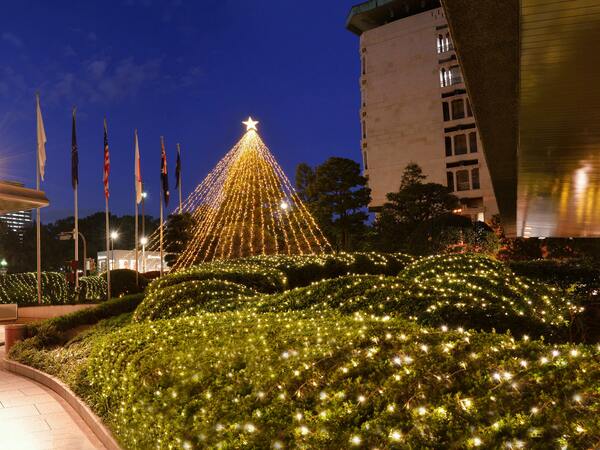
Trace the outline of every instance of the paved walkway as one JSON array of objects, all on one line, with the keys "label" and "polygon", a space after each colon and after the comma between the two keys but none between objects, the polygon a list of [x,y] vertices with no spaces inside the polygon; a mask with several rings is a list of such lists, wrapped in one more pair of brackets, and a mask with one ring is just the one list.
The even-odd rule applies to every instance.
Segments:
[{"label": "paved walkway", "polygon": [[[6,371],[0,367],[0,450],[87,450],[106,449],[89,428],[66,402],[51,390],[27,378]],[[3,326],[0,326],[0,342],[3,342]],[[4,346],[0,350],[0,358],[4,359]]]}]

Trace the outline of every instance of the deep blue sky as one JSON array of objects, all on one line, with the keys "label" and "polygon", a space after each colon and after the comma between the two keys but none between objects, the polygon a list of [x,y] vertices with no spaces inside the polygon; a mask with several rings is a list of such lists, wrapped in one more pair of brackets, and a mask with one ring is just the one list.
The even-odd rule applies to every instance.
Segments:
[{"label": "deep blue sky", "polygon": [[0,178],[20,181],[31,187],[35,185],[35,116],[34,93],[39,89],[48,139],[46,180],[42,185],[52,204],[41,213],[44,222],[72,214],[72,191],[70,183],[71,106],[77,104],[80,157],[80,215],[103,210],[102,171],[102,118],[107,116],[111,154],[111,213],[133,214],[133,129],[139,129],[143,178],[151,197],[146,205],[152,214],[158,215],[160,149],[159,136],[164,134],[169,158],[170,182],[174,187],[175,143],[182,143],[184,198],[243,134],[241,122],[250,114],[261,122],[259,128],[264,140],[291,178],[298,162],[319,163],[333,155],[359,159],[359,73],[358,38],[344,29],[346,15],[356,0],[342,0],[301,3],[284,0],[153,0],[71,1],[24,0],[4,3],[0,21]]}]

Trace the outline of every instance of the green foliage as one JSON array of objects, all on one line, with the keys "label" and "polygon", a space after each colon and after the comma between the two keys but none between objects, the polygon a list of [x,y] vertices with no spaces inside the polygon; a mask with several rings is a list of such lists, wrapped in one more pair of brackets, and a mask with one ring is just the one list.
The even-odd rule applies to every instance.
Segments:
[{"label": "green foliage", "polygon": [[[600,439],[600,347],[588,345],[553,345],[521,335],[557,337],[577,310],[559,291],[515,275],[506,265],[481,255],[461,254],[430,257],[412,261],[411,257],[370,253],[295,257],[257,257],[205,264],[151,282],[131,324],[128,315],[103,322],[67,342],[67,330],[132,310],[142,297],[110,300],[97,308],[36,325],[37,335],[16,346],[10,356],[62,377],[105,419],[125,448],[529,448],[593,448]],[[353,271],[377,275],[349,275],[323,280]],[[499,335],[490,330],[510,330],[512,334]],[[287,290],[317,280],[312,285]]]},{"label": "green foliage", "polygon": [[80,289],[78,297],[80,302],[88,302],[105,301],[107,294],[107,284],[105,279],[101,276],[87,276],[79,278],[79,289]]},{"label": "green foliage", "polygon": [[591,346],[549,346],[539,342],[516,341],[508,335],[447,331],[425,328],[397,318],[382,320],[367,314],[344,316],[315,311],[272,314],[238,311],[128,326],[99,340],[88,361],[86,376],[94,389],[89,400],[108,421],[125,448],[358,448],[466,448],[480,445],[487,448],[519,447],[545,449],[550,447],[593,448],[600,438],[600,404],[597,393],[600,383],[599,350]]},{"label": "green foliage", "polygon": [[150,292],[136,310],[134,317],[134,321],[142,321],[172,318],[180,316],[190,316],[202,311],[224,311],[232,308],[235,303],[243,298],[257,295],[256,291],[243,285],[223,280],[207,279],[205,280],[191,280]]},{"label": "green foliage", "polygon": [[370,201],[370,190],[367,186],[367,179],[361,175],[360,165],[356,162],[346,158],[332,157],[314,169],[305,164],[300,164],[297,169],[297,178],[296,183],[299,194],[307,204],[322,229],[337,250],[348,250],[353,247],[353,239],[358,239],[365,231],[365,223],[368,217],[365,211]]},{"label": "green foliage", "polygon": [[282,271],[262,266],[254,263],[249,260],[225,260],[206,263],[166,275],[153,281],[148,285],[147,294],[151,295],[155,292],[183,282],[196,280],[219,279],[241,284],[262,293],[270,293],[282,291],[287,288],[287,279],[285,275]]},{"label": "green foliage", "polygon": [[[402,250],[412,245],[419,244],[423,246],[427,245],[428,238],[423,230],[414,237],[410,236],[420,227],[425,229],[431,221],[441,216],[447,215],[459,207],[459,200],[448,187],[434,183],[422,183],[425,178],[419,166],[413,163],[405,168],[400,186],[399,191],[387,194],[387,201],[383,206],[375,224],[377,232],[378,247],[393,250]],[[424,242],[415,243],[415,239],[423,235]]]},{"label": "green foliage", "polygon": [[[0,303],[15,303],[21,306],[34,305],[38,305],[37,282],[37,274],[29,272],[18,274],[0,275]],[[42,304],[48,305],[53,304],[65,304],[73,302],[74,298],[74,292],[69,286],[63,274],[52,272],[42,272],[41,282],[42,290]]]},{"label": "green foliage", "polygon": [[193,237],[193,228],[195,224],[193,216],[190,213],[186,212],[182,214],[170,214],[167,219],[164,236],[165,261],[169,266],[173,266],[179,256],[185,249],[190,241]]},{"label": "green foliage", "polygon": [[574,283],[600,283],[600,267],[597,262],[587,259],[536,259],[527,261],[511,261],[509,264],[512,270],[521,275],[536,279],[542,281],[566,287]]},{"label": "green foliage", "polygon": [[[116,297],[143,292],[143,291],[148,284],[148,281],[140,272],[136,282],[136,271],[128,269],[116,269],[111,271],[111,298]],[[106,280],[106,273],[102,273],[103,280]]]}]

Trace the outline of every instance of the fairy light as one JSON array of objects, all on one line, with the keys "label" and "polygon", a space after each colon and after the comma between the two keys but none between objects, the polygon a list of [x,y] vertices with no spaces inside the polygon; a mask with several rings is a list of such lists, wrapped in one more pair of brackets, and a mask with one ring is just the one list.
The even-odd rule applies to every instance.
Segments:
[{"label": "fairy light", "polygon": [[[230,259],[255,255],[294,254],[305,255],[330,252],[331,247],[312,216],[297,194],[281,168],[256,131],[258,122],[250,118],[245,122],[246,132],[239,141],[216,166],[183,204],[183,211],[191,214],[194,222],[192,229],[193,238],[171,269],[180,270],[198,263],[218,259]],[[158,242],[155,236],[150,236],[148,250],[155,250]]]}]

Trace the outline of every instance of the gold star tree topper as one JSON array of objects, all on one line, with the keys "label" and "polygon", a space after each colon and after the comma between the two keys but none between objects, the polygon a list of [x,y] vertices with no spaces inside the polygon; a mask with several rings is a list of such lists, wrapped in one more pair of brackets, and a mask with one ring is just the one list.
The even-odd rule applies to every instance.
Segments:
[{"label": "gold star tree topper", "polygon": [[259,121],[254,121],[250,116],[247,121],[242,122],[245,126],[246,124],[246,130],[248,131],[253,130],[257,131],[257,123],[258,125]]}]

